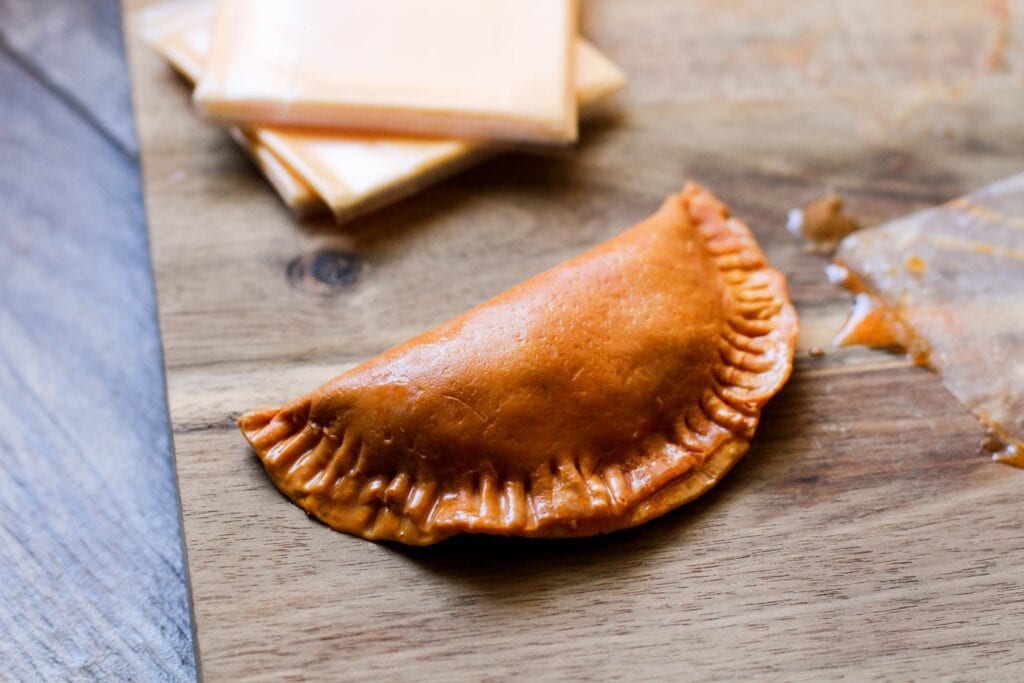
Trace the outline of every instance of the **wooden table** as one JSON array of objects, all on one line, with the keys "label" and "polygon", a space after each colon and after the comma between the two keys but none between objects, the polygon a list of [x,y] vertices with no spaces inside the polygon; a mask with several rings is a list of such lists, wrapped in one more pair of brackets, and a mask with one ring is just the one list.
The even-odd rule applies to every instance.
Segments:
[{"label": "wooden table", "polygon": [[192,680],[196,675],[157,325],[119,10],[116,0],[84,0],[40,3],[33,0],[4,0],[0,10],[0,425],[0,680]]},{"label": "wooden table", "polygon": [[[926,1],[588,0],[585,32],[631,75],[619,116],[588,127],[578,148],[502,157],[347,227],[292,221],[223,133],[194,117],[184,85],[144,46],[130,45],[201,667],[209,679],[346,678],[694,678],[985,678],[1023,675],[1024,541],[1018,522],[1024,471],[992,464],[977,451],[983,430],[928,371],[888,353],[854,348],[811,357],[811,347],[827,347],[849,308],[849,298],[826,284],[821,260],[785,232],[786,212],[833,187],[847,196],[853,212],[870,223],[892,218],[1021,170],[1024,155],[1023,2]],[[748,220],[772,261],[787,273],[803,326],[794,378],[769,408],[749,457],[712,493],[696,503],[632,532],[572,544],[462,538],[424,551],[380,545],[332,532],[277,494],[233,423],[242,410],[288,401],[334,374],[635,223],[689,177],[703,181]],[[323,279],[303,267],[319,258],[336,260]]]},{"label": "wooden table", "polygon": [[[824,284],[820,259],[804,252],[783,231],[786,210],[835,187],[871,223],[943,200],[1019,170],[1024,152],[1021,49],[1024,2],[920,1],[588,0],[587,30],[633,77],[620,119],[589,127],[580,149],[504,157],[340,231],[327,224],[294,225],[225,136],[193,119],[182,85],[139,45],[131,46],[174,428],[203,670],[207,679],[392,677],[735,678],[1017,678],[1022,670],[1024,542],[1016,519],[1024,473],[988,463],[976,450],[982,430],[928,372],[884,353],[853,349],[810,357],[841,323],[848,299]],[[635,531],[576,544],[468,540],[417,551],[364,543],[316,525],[275,493],[231,423],[242,409],[287,399],[330,375],[614,233],[649,211],[687,176],[706,182],[749,221],[774,262],[786,271],[804,323],[795,378],[770,407],[750,457],[702,501]],[[47,3],[8,0],[0,6],[0,166],[2,290],[0,362],[4,486],[0,486],[0,655],[14,678],[188,678],[194,675],[148,267],[115,14],[110,2]],[[354,255],[344,278],[287,278],[313,255],[340,251]]]}]

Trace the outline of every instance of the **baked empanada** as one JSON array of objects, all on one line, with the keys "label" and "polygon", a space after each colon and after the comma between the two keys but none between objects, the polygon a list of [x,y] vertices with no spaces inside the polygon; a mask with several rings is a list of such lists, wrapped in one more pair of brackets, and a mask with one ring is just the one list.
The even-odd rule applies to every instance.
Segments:
[{"label": "baked empanada", "polygon": [[669,511],[709,490],[746,452],[764,404],[783,386],[791,371],[798,322],[781,274],[768,266],[751,232],[708,192],[692,184],[680,194],[669,197],[655,215],[596,248],[532,278],[457,317],[358,366],[284,407],[253,411],[242,416],[239,425],[280,490],[302,508],[334,528],[370,539],[426,545],[461,532],[538,537],[580,537],[634,526]]}]

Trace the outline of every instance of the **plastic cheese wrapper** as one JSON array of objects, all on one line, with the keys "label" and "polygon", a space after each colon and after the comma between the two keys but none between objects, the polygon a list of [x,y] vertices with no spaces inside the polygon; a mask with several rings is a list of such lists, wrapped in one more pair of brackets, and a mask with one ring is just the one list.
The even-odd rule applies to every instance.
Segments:
[{"label": "plastic cheese wrapper", "polygon": [[843,344],[895,345],[907,349],[916,360],[935,369],[950,392],[988,427],[992,437],[986,445],[997,459],[1024,467],[1024,174],[1005,179],[950,203],[847,236],[840,244],[829,275],[858,294],[855,310],[838,341]]},{"label": "plastic cheese wrapper", "polygon": [[577,106],[573,91],[573,43],[576,36],[577,0],[275,0],[220,0],[213,26],[211,51],[194,96],[198,108],[212,118],[232,122],[344,129],[390,133],[540,142],[576,140]]},{"label": "plastic cheese wrapper", "polygon": [[[326,203],[340,222],[408,195],[423,186],[447,176],[503,149],[499,143],[303,130],[260,125],[247,128],[243,135],[256,155],[269,152],[294,173],[293,182],[283,184],[287,190],[305,186]],[[141,29],[144,38],[189,79],[195,81],[201,75],[210,46],[210,29],[213,13],[213,0],[179,0],[152,6],[143,12]],[[606,98],[621,89],[626,82],[622,71],[585,40],[577,37],[575,90],[584,116],[588,115]],[[281,197],[294,209],[297,195],[293,192]],[[270,177],[272,184],[281,192],[281,184]]]}]

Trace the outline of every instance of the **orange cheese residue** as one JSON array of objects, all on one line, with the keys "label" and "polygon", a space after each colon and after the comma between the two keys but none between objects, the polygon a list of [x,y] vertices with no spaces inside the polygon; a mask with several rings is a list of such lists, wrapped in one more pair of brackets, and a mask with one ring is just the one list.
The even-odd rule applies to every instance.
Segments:
[{"label": "orange cheese residue", "polygon": [[898,308],[888,304],[877,294],[871,291],[865,283],[843,266],[837,263],[829,266],[829,280],[843,286],[855,295],[854,307],[834,342],[838,346],[864,345],[876,347],[891,347],[903,350],[917,365],[929,366],[928,343],[913,333],[913,328],[902,319]]}]

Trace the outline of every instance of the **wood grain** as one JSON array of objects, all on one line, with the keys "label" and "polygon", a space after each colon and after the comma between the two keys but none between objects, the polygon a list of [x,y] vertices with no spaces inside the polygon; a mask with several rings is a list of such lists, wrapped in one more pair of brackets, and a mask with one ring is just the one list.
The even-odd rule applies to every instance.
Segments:
[{"label": "wood grain", "polygon": [[[176,449],[202,665],[209,680],[398,677],[437,679],[570,678],[984,678],[1020,676],[1024,666],[1016,635],[1024,624],[1023,543],[1015,518],[1024,472],[992,464],[976,450],[983,431],[928,372],[887,353],[851,348],[813,359],[806,350],[827,344],[845,316],[848,297],[825,284],[820,261],[784,232],[786,211],[834,188],[846,195],[850,209],[869,222],[889,219],[1017,171],[1024,151],[1022,53],[1015,42],[1005,51],[1006,71],[988,71],[987,55],[1004,19],[985,3],[969,2],[639,1],[592,0],[586,7],[586,33],[632,76],[619,116],[588,127],[578,148],[506,155],[344,229],[324,223],[295,224],[220,131],[195,119],[182,85],[136,40],[131,49]],[[336,533],[309,519],[276,492],[233,424],[242,410],[292,399],[336,373],[637,222],[690,177],[705,183],[750,223],[773,263],[786,272],[804,324],[794,379],[769,408],[749,457],[710,496],[635,531],[585,541],[540,543],[487,539],[459,539],[424,551],[377,545]],[[1013,35],[1024,35],[1024,1],[1009,4]]]},{"label": "wood grain", "polygon": [[[0,425],[0,658],[3,680],[192,680],[195,672],[178,507],[161,366],[161,354],[137,162],[118,140],[134,140],[117,2],[47,3],[47,11],[30,12],[16,2],[0,2],[0,159]],[[103,98],[74,100],[54,83],[86,83],[99,65],[106,69],[103,93],[107,107],[91,108]]]}]

